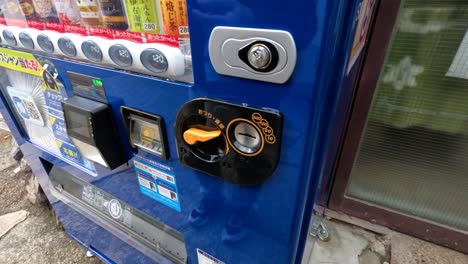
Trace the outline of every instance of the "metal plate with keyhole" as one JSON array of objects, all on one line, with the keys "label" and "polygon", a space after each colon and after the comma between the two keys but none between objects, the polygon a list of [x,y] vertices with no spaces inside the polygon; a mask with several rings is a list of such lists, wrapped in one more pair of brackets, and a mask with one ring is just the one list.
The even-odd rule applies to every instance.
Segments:
[{"label": "metal plate with keyhole", "polygon": [[[296,48],[294,40],[291,34],[287,31],[275,30],[229,27],[215,27],[211,34],[209,44],[209,53],[211,62],[217,73],[225,75],[256,80],[275,83],[285,83],[291,76],[294,70],[296,62]],[[272,53],[277,53],[277,60],[271,69],[263,70],[270,66]],[[242,50],[247,47],[246,53],[247,59],[242,58]],[[257,43],[263,44],[256,46]]]}]

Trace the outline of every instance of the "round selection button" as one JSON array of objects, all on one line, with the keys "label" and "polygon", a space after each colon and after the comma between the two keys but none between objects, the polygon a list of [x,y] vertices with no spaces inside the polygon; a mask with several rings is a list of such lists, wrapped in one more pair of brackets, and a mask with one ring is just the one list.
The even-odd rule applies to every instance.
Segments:
[{"label": "round selection button", "polygon": [[118,65],[122,67],[127,67],[132,65],[133,59],[131,54],[129,50],[124,46],[120,44],[113,44],[109,49],[109,55],[113,62]]},{"label": "round selection button", "polygon": [[77,51],[76,47],[72,41],[67,37],[60,37],[58,41],[58,46],[61,52],[67,56],[71,57],[75,57],[77,55]]},{"label": "round selection button", "polygon": [[35,47],[33,40],[30,35],[26,32],[20,32],[19,37],[20,42],[25,48],[30,49],[34,49],[34,45]]},{"label": "round selection button", "polygon": [[95,41],[88,40],[84,42],[83,42],[81,46],[82,51],[84,54],[90,61],[95,62],[101,62],[103,58],[103,55],[101,50],[97,43],[93,42]]},{"label": "round selection button", "polygon": [[17,45],[17,41],[13,33],[9,30],[4,30],[2,33],[4,39],[8,45],[16,46]]},{"label": "round selection button", "polygon": [[146,49],[141,53],[140,58],[140,60],[144,66],[145,68],[154,73],[162,73],[167,71],[168,67],[168,62],[166,57],[160,50],[152,48],[148,48],[150,49]]},{"label": "round selection button", "polygon": [[44,34],[40,34],[39,36],[38,34],[37,40],[39,47],[44,51],[49,53],[53,53],[55,48],[52,42],[48,36]]}]

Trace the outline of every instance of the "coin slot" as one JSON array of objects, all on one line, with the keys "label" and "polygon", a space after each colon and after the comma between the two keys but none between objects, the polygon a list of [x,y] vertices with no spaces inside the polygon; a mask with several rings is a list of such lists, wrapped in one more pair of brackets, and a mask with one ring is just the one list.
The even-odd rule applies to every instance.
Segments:
[{"label": "coin slot", "polygon": [[261,133],[254,124],[247,120],[238,120],[234,122],[229,126],[229,138],[232,144],[235,148],[238,151],[242,154],[246,154],[253,155],[257,154],[260,150],[263,144],[263,138],[261,137]]},{"label": "coin slot", "polygon": [[239,135],[249,137],[253,139],[256,139],[256,137],[252,135],[245,133],[239,133]]}]

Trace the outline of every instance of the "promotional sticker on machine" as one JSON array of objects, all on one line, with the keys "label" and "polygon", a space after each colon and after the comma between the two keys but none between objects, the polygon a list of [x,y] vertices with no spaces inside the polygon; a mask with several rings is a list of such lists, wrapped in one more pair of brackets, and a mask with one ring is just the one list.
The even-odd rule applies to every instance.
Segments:
[{"label": "promotional sticker on machine", "polygon": [[64,120],[65,119],[56,116],[50,115],[49,117],[49,121],[52,127],[52,130],[55,136],[55,138],[61,141],[69,144],[73,144],[71,140],[69,138],[67,134],[66,127]]},{"label": "promotional sticker on machine", "polygon": [[8,86],[7,89],[9,95],[13,103],[18,111],[25,122],[30,122],[36,124],[40,126],[44,126],[44,122],[42,118],[39,110],[32,96],[26,92],[20,90],[14,87]]},{"label": "promotional sticker on machine", "polygon": [[45,102],[48,109],[49,121],[59,149],[61,156],[76,163],[93,172],[95,171],[94,167],[92,163],[83,158],[76,147],[72,143],[67,134],[65,122],[63,116],[63,110],[61,104],[62,101],[67,99],[67,94],[62,84],[56,80],[58,74],[52,62],[46,59],[39,57],[38,60],[41,65],[45,65],[41,73],[44,89]]},{"label": "promotional sticker on machine", "polygon": [[94,171],[94,167],[91,162],[83,158],[78,150],[74,145],[70,143],[66,143],[58,139],[56,141],[60,151],[61,155],[69,160],[70,160],[88,169],[89,170]]},{"label": "promotional sticker on machine", "polygon": [[5,68],[5,72],[8,79],[8,84],[4,83],[5,91],[11,101],[12,106],[16,111],[22,122],[23,127],[31,142],[45,149],[54,154],[61,156],[65,159],[77,164],[91,172],[95,171],[93,165],[82,157],[67,135],[63,117],[61,102],[67,98],[67,95],[63,85],[56,80],[57,75],[57,71],[49,60],[26,53],[7,49],[0,49],[0,67]]},{"label": "promotional sticker on machine", "polygon": [[175,176],[170,168],[161,164],[139,157],[135,157],[134,161],[134,165],[141,192],[151,198],[179,212],[181,211],[179,196]]},{"label": "promotional sticker on machine", "polygon": [[365,45],[374,8],[375,4],[375,0],[362,0],[360,4],[359,11],[356,22],[356,29],[351,52],[350,58],[348,63],[347,74],[349,73],[357,60],[363,49]]}]

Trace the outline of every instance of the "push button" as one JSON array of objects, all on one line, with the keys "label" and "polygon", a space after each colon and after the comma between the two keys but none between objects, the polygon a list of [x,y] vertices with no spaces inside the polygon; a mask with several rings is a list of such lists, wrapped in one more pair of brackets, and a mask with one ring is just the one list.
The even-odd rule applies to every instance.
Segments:
[{"label": "push button", "polygon": [[98,45],[94,41],[88,40],[84,42],[83,42],[81,46],[82,51],[84,54],[90,61],[95,62],[101,62],[103,58],[102,52]]},{"label": "push button", "polygon": [[115,44],[110,47],[109,51],[109,55],[113,62],[122,67],[127,67],[132,65],[133,60],[130,51],[124,46],[120,44]]},{"label": "push button", "polygon": [[31,37],[28,33],[25,32],[21,32],[19,35],[19,39],[21,43],[25,48],[30,49],[34,49],[34,43]]},{"label": "push button", "polygon": [[141,53],[140,58],[141,63],[143,64],[146,69],[154,73],[162,73],[167,71],[168,67],[168,63],[167,59],[164,54],[160,51],[156,49],[152,48],[148,48],[150,49],[146,49]]},{"label": "push button", "polygon": [[2,34],[4,39],[8,45],[16,46],[17,45],[17,41],[13,33],[9,30],[4,30]]},{"label": "push button", "polygon": [[44,34],[40,34],[37,38],[37,41],[40,48],[44,51],[49,53],[53,53],[54,51],[54,46],[52,42],[48,36]]},{"label": "push button", "polygon": [[58,44],[59,48],[63,53],[64,54],[70,57],[75,57],[76,55],[76,49],[75,45],[69,38],[65,37],[61,37],[60,39],[59,37]]},{"label": "push button", "polygon": [[58,46],[61,51],[67,56],[71,57],[75,57],[77,54],[76,46],[74,44],[69,38],[65,37],[61,37],[58,41]]}]

